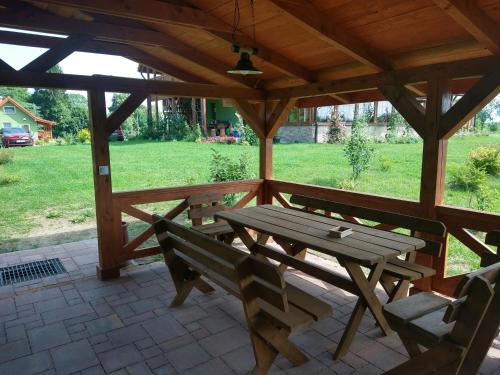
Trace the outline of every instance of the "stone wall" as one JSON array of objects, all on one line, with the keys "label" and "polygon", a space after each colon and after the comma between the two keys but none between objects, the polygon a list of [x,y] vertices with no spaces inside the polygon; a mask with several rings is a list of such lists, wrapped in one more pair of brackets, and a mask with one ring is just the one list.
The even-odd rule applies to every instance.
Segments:
[{"label": "stone wall", "polygon": [[[328,133],[331,125],[319,123],[317,127],[317,137],[316,134],[316,126],[312,125],[284,125],[280,127],[276,135],[276,136],[280,138],[280,143],[312,143],[316,142],[316,137],[318,143],[326,143],[328,139]],[[384,138],[388,128],[384,125],[370,125],[365,128],[367,136],[374,138]],[[398,129],[399,136],[403,134],[403,126]],[[351,126],[347,125],[347,134],[350,134],[351,130]]]}]

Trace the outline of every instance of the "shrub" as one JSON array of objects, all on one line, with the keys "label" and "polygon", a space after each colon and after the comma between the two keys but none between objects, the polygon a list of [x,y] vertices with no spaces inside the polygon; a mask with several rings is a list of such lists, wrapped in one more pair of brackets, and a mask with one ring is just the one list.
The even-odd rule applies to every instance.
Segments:
[{"label": "shrub", "polygon": [[[249,157],[245,153],[241,154],[238,160],[234,161],[228,157],[224,156],[216,150],[212,148],[212,157],[210,169],[210,177],[212,182],[220,182],[242,180],[252,178],[249,168]],[[228,194],[224,196],[225,204],[229,206],[234,205],[236,198],[236,194]]]},{"label": "shrub", "polygon": [[327,136],[327,143],[341,143],[345,138],[347,134],[347,130],[346,126],[342,122],[341,114],[337,111],[333,110],[331,113],[330,123],[330,127]]},{"label": "shrub", "polygon": [[339,182],[337,186],[338,189],[347,190],[352,190],[350,191],[356,190],[356,181],[352,179],[344,179]]},{"label": "shrub", "polygon": [[74,134],[70,133],[63,133],[62,136],[63,139],[65,144],[70,145],[74,145],[77,143]]},{"label": "shrub", "polygon": [[491,122],[488,124],[489,130],[489,131],[493,133],[497,132],[500,126],[500,123],[498,122]]},{"label": "shrub", "polygon": [[13,153],[9,150],[4,149],[0,149],[0,165],[8,164],[9,163],[13,161],[13,157],[14,157]]},{"label": "shrub", "polygon": [[18,176],[10,175],[4,175],[0,176],[0,186],[4,186],[9,185],[16,183],[20,181],[20,179]]},{"label": "shrub", "polygon": [[86,143],[90,142],[90,137],[91,137],[89,129],[85,128],[78,131],[77,136],[77,138],[78,142],[83,144]]},{"label": "shrub", "polygon": [[46,218],[51,219],[57,218],[61,218],[63,215],[63,213],[61,211],[57,210],[51,210],[46,214]]},{"label": "shrub", "polygon": [[360,125],[353,125],[352,132],[345,145],[344,152],[352,169],[352,174],[351,176],[353,180],[357,180],[362,172],[368,169],[370,163],[373,156],[373,148],[370,146],[368,138],[364,136]]},{"label": "shrub", "polygon": [[56,138],[55,141],[56,145],[60,146],[61,145],[64,143],[64,139],[62,138]]},{"label": "shrub", "polygon": [[485,184],[487,180],[487,175],[485,171],[474,166],[471,162],[459,166],[455,164],[450,166],[450,177],[449,184],[452,188],[456,189],[463,190],[470,192],[475,192],[479,189],[481,185]]},{"label": "shrub", "polygon": [[390,171],[392,168],[393,164],[393,160],[386,156],[382,155],[380,157],[379,155],[380,169],[381,171],[386,172]]},{"label": "shrub", "polygon": [[259,141],[258,137],[250,126],[246,124],[242,124],[244,125],[241,128],[241,140],[242,144],[246,144],[254,146],[254,145],[258,145]]},{"label": "shrub", "polygon": [[470,152],[468,156],[470,162],[478,169],[484,170],[487,174],[492,175],[498,174],[500,171],[500,147],[492,146],[485,146],[474,149]]},{"label": "shrub", "polygon": [[491,188],[486,183],[482,183],[479,187],[475,194],[476,196],[476,200],[477,204],[476,205],[477,209],[484,211],[486,211],[491,210],[494,204],[494,194]]}]

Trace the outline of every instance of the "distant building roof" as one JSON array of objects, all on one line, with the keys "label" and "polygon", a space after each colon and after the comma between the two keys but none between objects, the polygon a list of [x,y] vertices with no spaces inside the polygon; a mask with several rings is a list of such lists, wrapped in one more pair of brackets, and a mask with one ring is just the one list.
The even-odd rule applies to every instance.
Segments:
[{"label": "distant building roof", "polygon": [[1,107],[7,103],[10,103],[26,114],[36,122],[40,124],[52,126],[56,125],[56,122],[48,120],[46,120],[35,115],[21,105],[9,96],[6,97],[0,101],[0,107]]}]

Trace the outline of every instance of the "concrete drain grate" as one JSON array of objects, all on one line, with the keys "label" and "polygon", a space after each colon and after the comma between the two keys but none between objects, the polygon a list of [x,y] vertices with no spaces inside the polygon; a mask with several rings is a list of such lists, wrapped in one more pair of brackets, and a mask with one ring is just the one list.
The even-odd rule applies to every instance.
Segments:
[{"label": "concrete drain grate", "polygon": [[60,274],[67,272],[66,271],[59,258],[54,258],[41,261],[37,261],[0,268],[0,286],[10,285],[36,279],[39,279]]}]

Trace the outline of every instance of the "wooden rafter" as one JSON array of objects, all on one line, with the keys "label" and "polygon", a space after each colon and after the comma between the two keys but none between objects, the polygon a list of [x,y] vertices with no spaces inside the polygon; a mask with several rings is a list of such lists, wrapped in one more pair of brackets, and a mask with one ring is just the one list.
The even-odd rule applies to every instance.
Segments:
[{"label": "wooden rafter", "polygon": [[4,61],[5,60],[0,59],[0,70],[8,71],[11,70],[15,70],[14,68],[9,65],[9,64]]},{"label": "wooden rafter", "polygon": [[413,68],[397,70],[390,72],[384,72],[337,80],[314,83],[286,88],[271,90],[268,91],[268,99],[294,98],[301,98],[341,93],[375,89],[380,86],[385,84],[389,84],[395,80],[403,85],[414,83],[418,83],[441,77],[455,78],[478,77],[497,70],[500,63],[500,56],[487,57],[429,65]]},{"label": "wooden rafter", "polygon": [[496,54],[500,53],[500,26],[498,22],[488,16],[479,6],[475,0],[434,0],[435,3],[441,8],[461,26],[478,40],[478,41],[492,52]]},{"label": "wooden rafter", "polygon": [[438,138],[449,138],[477,113],[481,108],[492,100],[500,91],[500,69],[485,76],[481,79],[456,103],[442,116],[440,123],[440,128],[438,134]]},{"label": "wooden rafter", "polygon": [[[80,12],[79,17],[83,19],[71,19],[47,13],[27,4],[15,4],[13,10],[8,12],[16,19],[21,16],[18,22],[3,16],[0,11],[0,24],[10,24],[38,31],[43,31],[63,33],[76,30],[91,30],[93,36],[97,39],[114,41],[120,43],[127,43],[141,49],[145,49],[162,47],[168,49],[171,53],[193,62],[225,79],[247,87],[255,87],[255,80],[245,77],[234,77],[227,74],[229,67],[224,63],[195,49],[164,30],[161,25],[157,25],[158,30],[150,30],[145,27],[141,28],[110,24],[96,21],[93,17]],[[32,21],[30,26],[26,21],[27,16]],[[118,10],[119,5],[115,4]]]},{"label": "wooden rafter", "polygon": [[[105,2],[94,0],[79,1],[65,0],[49,0],[43,2],[51,4],[69,6],[75,9],[81,9],[97,13],[129,18],[138,21],[147,22],[155,26],[175,24],[198,29],[203,28],[215,37],[228,43],[233,43],[233,38],[230,32],[231,26],[224,21],[202,10],[186,5],[172,4],[154,0],[144,0],[139,3],[133,1],[109,0]],[[309,82],[314,82],[316,79],[314,74],[303,67],[260,43],[254,46],[260,49],[257,57],[265,61],[286,74],[297,77]],[[255,45],[254,40],[238,32],[238,41],[246,45]],[[125,2],[126,7],[122,7]]]},{"label": "wooden rafter", "polygon": [[265,120],[260,115],[258,110],[251,103],[246,100],[238,99],[233,99],[233,104],[237,110],[239,112],[252,128],[259,138],[265,138]]},{"label": "wooden rafter", "polygon": [[390,84],[379,86],[379,89],[384,95],[398,111],[408,122],[422,138],[425,138],[425,109],[405,87],[400,84],[394,82]]},{"label": "wooden rafter", "polygon": [[[76,51],[121,56],[136,62],[150,67],[155,70],[169,75],[186,82],[201,83],[212,83],[199,76],[171,64],[145,51],[139,49],[135,46],[111,42],[90,40],[76,47]],[[0,30],[0,43],[43,48],[55,48],[64,43],[65,39],[46,35],[35,35],[4,30]]]},{"label": "wooden rafter", "polygon": [[272,112],[266,113],[266,135],[268,138],[273,136],[277,131],[285,119],[288,115],[290,111],[296,104],[296,99],[286,98],[288,99],[281,99],[278,103],[274,108]]},{"label": "wooden rafter", "polygon": [[106,123],[106,128],[109,134],[110,134],[121,126],[121,125],[137,108],[141,103],[145,101],[148,96],[148,94],[142,92],[140,93],[132,93],[112,114],[108,116]]},{"label": "wooden rafter", "polygon": [[265,94],[263,91],[256,89],[204,84],[175,82],[137,79],[107,76],[86,76],[66,74],[59,74],[24,72],[0,71],[0,83],[7,86],[51,88],[73,90],[89,90],[104,89],[110,92],[147,92],[153,95],[158,95],[188,97],[227,98],[243,98],[249,100],[265,100]]},{"label": "wooden rafter", "polygon": [[382,71],[391,69],[391,65],[385,57],[365,43],[349,35],[335,27],[334,22],[312,6],[311,4],[298,3],[281,0],[269,0],[282,10],[303,28],[318,38],[339,49],[356,60],[373,67],[377,70]]},{"label": "wooden rafter", "polygon": [[39,72],[45,72],[76,51],[79,47],[90,39],[90,37],[83,35],[69,35],[62,43],[55,47],[50,49],[23,67],[20,71]]}]

